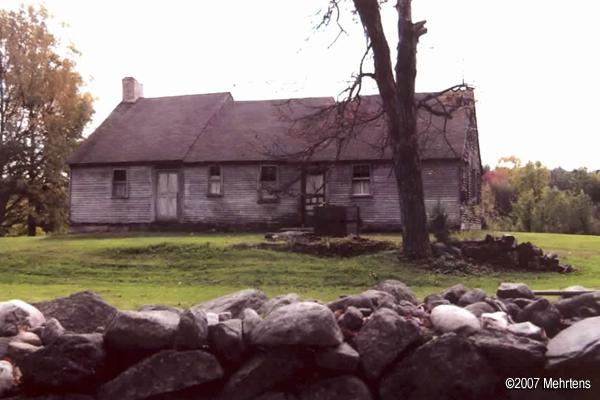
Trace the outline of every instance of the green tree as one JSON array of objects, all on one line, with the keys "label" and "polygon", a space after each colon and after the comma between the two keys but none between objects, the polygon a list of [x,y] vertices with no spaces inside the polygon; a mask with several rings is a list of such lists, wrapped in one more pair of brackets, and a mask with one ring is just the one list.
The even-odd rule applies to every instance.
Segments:
[{"label": "green tree", "polygon": [[[65,159],[81,137],[82,131],[93,113],[93,101],[90,93],[82,93],[83,80],[75,70],[75,63],[71,58],[61,56],[60,43],[47,29],[48,16],[45,9],[29,7],[14,11],[0,10],[0,219],[0,234],[16,223],[26,224],[28,233],[34,236],[38,225],[53,231],[66,222],[67,187],[68,183],[65,171]],[[68,54],[73,58],[75,49]]]},{"label": "green tree", "polygon": [[513,214],[518,224],[518,228],[528,232],[532,230],[536,200],[534,193],[532,189],[520,194],[517,201],[513,203]]},{"label": "green tree", "polygon": [[540,197],[544,188],[549,186],[550,182],[550,171],[538,161],[534,162],[529,162],[524,166],[515,168],[511,178],[512,184],[514,187],[517,196],[520,196],[521,194],[531,190],[537,201]]}]

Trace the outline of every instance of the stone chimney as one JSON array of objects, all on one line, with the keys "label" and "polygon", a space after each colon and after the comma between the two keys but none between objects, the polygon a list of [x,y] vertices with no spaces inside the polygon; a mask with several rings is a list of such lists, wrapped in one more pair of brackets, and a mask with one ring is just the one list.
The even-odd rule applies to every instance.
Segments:
[{"label": "stone chimney", "polygon": [[132,103],[137,101],[137,99],[143,97],[143,85],[138,82],[135,78],[131,77],[126,77],[122,79],[122,94],[123,96],[122,101]]}]

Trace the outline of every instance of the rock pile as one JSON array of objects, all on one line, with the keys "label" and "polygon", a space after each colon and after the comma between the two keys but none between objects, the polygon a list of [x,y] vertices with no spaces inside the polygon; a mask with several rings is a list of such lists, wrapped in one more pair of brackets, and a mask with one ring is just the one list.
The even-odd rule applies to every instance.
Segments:
[{"label": "rock pile", "polygon": [[595,398],[600,392],[600,291],[551,302],[544,298],[536,298],[525,284],[503,283],[493,297],[480,290],[457,285],[419,301],[404,283],[390,279],[360,294],[345,296],[327,304],[299,299],[298,295],[290,294],[269,299],[259,290],[245,290],[182,310],[164,306],[145,306],[136,311],[117,310],[92,293],[84,292],[32,306],[17,300],[0,303],[0,394],[3,399],[130,400],[192,399],[205,400],[294,400],[493,399],[529,398],[506,390],[505,378],[518,377],[590,381],[588,391],[566,390],[555,392],[539,387],[538,398]]},{"label": "rock pile", "polygon": [[569,273],[575,270],[569,265],[562,265],[555,254],[544,254],[543,250],[528,242],[518,244],[515,237],[507,235],[497,238],[487,234],[484,240],[452,241],[447,244],[438,242],[432,244],[432,250],[435,257],[432,266],[442,272],[451,272],[455,271],[472,272],[494,270],[521,270],[525,271]]}]

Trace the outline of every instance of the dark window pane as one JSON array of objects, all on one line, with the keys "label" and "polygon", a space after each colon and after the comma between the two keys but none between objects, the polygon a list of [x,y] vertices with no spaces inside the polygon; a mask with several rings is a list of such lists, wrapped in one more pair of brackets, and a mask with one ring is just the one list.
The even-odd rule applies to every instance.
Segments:
[{"label": "dark window pane", "polygon": [[353,178],[369,178],[370,176],[370,170],[369,165],[355,165],[353,168]]},{"label": "dark window pane", "polygon": [[220,176],[220,167],[218,166],[210,166],[210,176]]},{"label": "dark window pane", "polygon": [[261,175],[260,180],[264,182],[275,182],[276,180],[276,167],[274,166],[262,166],[261,169]]},{"label": "dark window pane", "polygon": [[113,181],[116,182],[125,182],[127,179],[127,175],[126,170],[114,170],[113,173]]}]

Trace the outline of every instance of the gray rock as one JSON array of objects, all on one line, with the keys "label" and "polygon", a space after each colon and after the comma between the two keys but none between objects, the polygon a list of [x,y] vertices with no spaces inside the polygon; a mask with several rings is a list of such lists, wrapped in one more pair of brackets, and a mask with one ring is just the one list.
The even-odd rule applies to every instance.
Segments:
[{"label": "gray rock", "polygon": [[47,318],[56,318],[67,331],[78,333],[91,333],[96,332],[108,326],[116,314],[118,310],[106,302],[96,293],[88,291],[76,293],[67,297],[59,298],[52,300],[34,304]]},{"label": "gray rock", "polygon": [[561,294],[561,298],[566,298],[575,297],[571,294],[567,293],[570,292],[574,292],[590,290],[580,285],[573,285],[562,289],[566,293],[562,295]]},{"label": "gray rock", "polygon": [[491,305],[486,302],[476,302],[465,307],[465,309],[469,311],[475,315],[476,317],[480,317],[482,314],[487,313],[492,313],[496,311]]},{"label": "gray rock", "polygon": [[208,312],[212,312],[218,314],[224,312],[231,312],[233,318],[240,318],[244,309],[251,308],[255,310],[259,310],[267,300],[267,296],[262,291],[254,289],[246,289],[196,305],[192,308],[198,308]]},{"label": "gray rock", "polygon": [[430,317],[433,326],[438,332],[445,333],[453,332],[464,333],[471,333],[479,330],[481,327],[480,323],[476,316],[466,309],[453,305],[440,305],[432,310]]},{"label": "gray rock", "polygon": [[315,358],[316,364],[321,367],[337,371],[351,372],[355,372],[358,367],[360,359],[359,353],[346,343],[342,343],[337,347],[328,349],[318,352]]},{"label": "gray rock", "polygon": [[42,326],[45,321],[44,315],[35,307],[20,300],[8,300],[10,301],[0,302],[0,336],[13,336],[23,329],[35,330]]},{"label": "gray rock", "polygon": [[292,394],[281,392],[267,392],[262,394],[255,398],[253,399],[256,400],[297,400],[297,397]]},{"label": "gray rock", "polygon": [[302,400],[370,400],[373,398],[366,384],[361,380],[355,376],[349,375],[344,375],[336,377],[322,380],[303,386],[299,391],[298,398]]},{"label": "gray rock", "polygon": [[95,400],[95,398],[91,396],[87,395],[79,394],[70,394],[49,394],[38,396],[25,396],[25,395],[14,397],[7,398],[4,400]]},{"label": "gray rock", "polygon": [[257,310],[259,315],[263,317],[267,315],[274,310],[283,306],[287,305],[301,301],[301,299],[299,295],[295,293],[291,293],[283,295],[277,296],[267,301],[261,306],[259,310]]},{"label": "gray rock", "polygon": [[[219,318],[218,314],[210,312],[206,312],[207,325],[210,327],[219,323]],[[197,309],[195,310],[204,311],[201,309]]]},{"label": "gray rock", "polygon": [[419,342],[421,338],[419,328],[411,322],[401,317],[395,312],[387,308],[383,308],[376,311],[359,332],[355,339],[363,370],[366,377],[370,380],[376,380],[384,369],[394,361],[397,357],[401,353],[411,346]]},{"label": "gray rock", "polygon": [[523,283],[501,283],[497,290],[496,294],[498,298],[526,298],[531,299],[535,298],[533,292]]},{"label": "gray rock", "polygon": [[499,379],[487,360],[480,354],[472,343],[465,338],[454,334],[447,334],[432,340],[421,346],[393,366],[389,372],[384,375],[380,382],[379,391],[381,400],[439,400],[462,399],[487,399],[496,398],[493,391]]},{"label": "gray rock", "polygon": [[522,323],[510,324],[507,328],[508,331],[516,335],[528,337],[540,341],[545,341],[547,338],[542,328],[539,327],[527,321]]},{"label": "gray rock", "polygon": [[338,322],[339,326],[344,330],[352,332],[356,332],[360,330],[363,324],[363,313],[357,308],[353,306],[349,306],[343,314],[339,317]]},{"label": "gray rock", "polygon": [[361,308],[373,310],[377,308],[373,301],[372,297],[364,295],[351,295],[349,296],[342,297],[334,301],[327,304],[327,305],[332,311],[336,311],[341,310],[342,312],[351,306],[361,309]]},{"label": "gray rock", "polygon": [[36,346],[40,346],[42,345],[42,341],[39,336],[32,332],[24,331],[20,331],[17,335],[13,337],[13,342],[19,342],[28,344]]},{"label": "gray rock", "polygon": [[260,323],[262,319],[256,311],[252,309],[248,308],[243,311],[242,320],[242,326],[243,336],[245,341],[249,341],[251,333]]},{"label": "gray rock", "polygon": [[217,359],[209,353],[199,350],[182,351],[166,350],[153,355],[132,366],[120,375],[100,387],[97,396],[99,400],[142,400],[201,385],[220,379],[223,375],[223,371]]},{"label": "gray rock", "polygon": [[381,290],[369,289],[360,294],[369,298],[370,298],[375,307],[375,308],[386,307],[392,307],[398,303],[395,297],[389,293]]},{"label": "gray rock", "polygon": [[219,323],[220,322],[222,322],[227,321],[232,319],[232,313],[228,311],[226,312],[222,312],[218,314]]},{"label": "gray rock", "polygon": [[443,298],[447,300],[453,304],[457,304],[459,300],[468,290],[463,284],[457,284],[441,292],[440,294]]},{"label": "gray rock", "polygon": [[56,339],[53,343],[34,352],[25,357],[20,364],[25,387],[30,388],[52,390],[68,390],[72,391],[85,390],[97,383],[100,377],[98,372],[102,370],[105,364],[105,354],[103,344],[103,338],[101,334],[65,334]]},{"label": "gray rock", "polygon": [[200,349],[208,343],[208,326],[206,314],[203,310],[197,309],[189,309],[184,311],[181,315],[175,338],[175,348],[179,350],[195,350]]},{"label": "gray rock", "polygon": [[115,350],[132,351],[157,351],[173,347],[176,335],[178,330],[180,319],[178,314],[168,311],[148,311],[144,312],[130,311],[119,311],[107,329],[105,336],[106,343],[108,347]]},{"label": "gray rock", "polygon": [[146,304],[148,305],[143,305],[138,308],[137,311],[170,311],[180,315],[184,313],[184,309],[167,305],[157,304]]},{"label": "gray rock", "polygon": [[424,303],[427,310],[430,311],[437,306],[443,304],[450,304],[452,303],[448,300],[442,297],[442,295],[438,294],[431,294],[427,296],[426,296],[424,300]]},{"label": "gray rock", "polygon": [[48,345],[55,341],[59,337],[65,334],[66,330],[59,321],[55,318],[49,318],[46,322],[39,330],[39,335],[44,345]]},{"label": "gray rock", "polygon": [[544,363],[546,348],[545,343],[522,336],[516,335],[510,332],[501,330],[490,329],[480,331],[468,337],[480,351],[489,358],[496,368],[506,375],[518,371],[529,371],[538,369],[543,367]]},{"label": "gray rock", "polygon": [[578,295],[570,298],[558,300],[555,304],[556,307],[565,318],[585,318],[599,316],[600,314],[600,291]]},{"label": "gray rock", "polygon": [[389,279],[390,280],[385,280],[379,283],[374,289],[385,292],[391,294],[395,298],[396,302],[407,301],[415,305],[419,303],[417,299],[412,291],[407,285],[402,282],[397,280]]},{"label": "gray rock", "polygon": [[327,307],[316,303],[306,302],[299,302],[284,306],[270,313],[251,333],[251,343],[256,346],[270,347],[286,345],[299,345],[325,347],[339,345],[342,341],[342,333],[331,310]]},{"label": "gray rock", "polygon": [[12,341],[8,346],[7,351],[7,356],[18,366],[22,363],[23,359],[32,353],[42,349],[42,347],[33,345],[28,343],[16,341]]},{"label": "gray rock", "polygon": [[522,309],[536,301],[532,299],[522,298],[515,298],[511,300],[513,301],[513,303],[517,305],[520,309]]},{"label": "gray rock", "polygon": [[469,290],[462,295],[458,301],[458,306],[465,307],[471,304],[483,301],[487,298],[486,292],[479,288]]},{"label": "gray rock", "polygon": [[509,323],[508,316],[505,312],[501,311],[490,313],[485,313],[481,314],[480,319],[483,328],[487,328],[503,330],[507,329]]},{"label": "gray rock", "polygon": [[499,300],[502,304],[504,309],[510,317],[514,320],[518,314],[521,310],[521,308],[514,302],[510,299],[502,299],[504,300]]},{"label": "gray rock", "polygon": [[303,363],[299,354],[292,350],[287,349],[283,351],[279,350],[257,355],[248,361],[231,376],[226,383],[221,394],[221,399],[226,400],[248,400],[253,399],[259,395],[274,387],[282,384],[292,379],[303,368]]},{"label": "gray rock", "polygon": [[557,308],[544,298],[540,298],[522,309],[517,316],[516,322],[524,322],[528,321],[544,329],[548,335],[553,336],[560,330],[562,329],[561,319],[561,315]]},{"label": "gray rock", "polygon": [[550,340],[547,346],[546,358],[548,367],[552,368],[576,366],[579,368],[586,366],[596,370],[600,369],[600,317],[593,317],[579,321],[558,333],[555,337]]},{"label": "gray rock", "polygon": [[209,330],[209,338],[211,349],[213,349],[221,361],[226,364],[237,364],[242,360],[246,349],[242,331],[242,320],[238,319],[233,319],[218,323]]},{"label": "gray rock", "polygon": [[19,383],[17,375],[17,370],[10,361],[4,360],[0,360],[0,397],[4,398],[15,390]]}]

